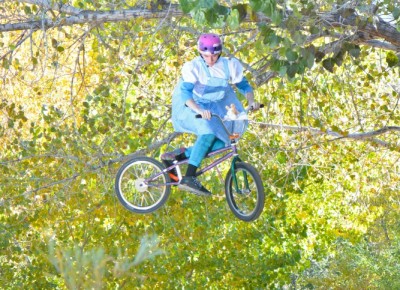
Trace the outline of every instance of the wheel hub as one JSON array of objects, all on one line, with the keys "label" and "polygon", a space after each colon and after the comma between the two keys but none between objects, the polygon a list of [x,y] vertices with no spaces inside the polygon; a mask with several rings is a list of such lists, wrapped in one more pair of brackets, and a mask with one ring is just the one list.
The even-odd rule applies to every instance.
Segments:
[{"label": "wheel hub", "polygon": [[144,179],[142,178],[138,178],[140,179],[135,180],[135,187],[138,192],[143,192],[147,190],[148,186],[144,181]]}]

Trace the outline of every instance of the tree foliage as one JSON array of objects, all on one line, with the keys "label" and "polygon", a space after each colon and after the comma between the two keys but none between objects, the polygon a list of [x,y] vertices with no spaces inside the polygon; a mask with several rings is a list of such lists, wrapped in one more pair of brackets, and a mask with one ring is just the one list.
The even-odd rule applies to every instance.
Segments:
[{"label": "tree foliage", "polygon": [[[300,287],[305,288],[398,288],[399,194],[400,190],[399,95],[400,8],[395,1],[281,1],[277,0],[223,1],[182,0],[178,2],[152,1],[69,1],[28,0],[0,2],[0,73],[1,77],[0,130],[0,244],[0,282],[7,288],[146,288],[208,288],[215,289]],[[223,178],[225,166],[204,176],[204,183],[215,194],[208,200],[174,189],[165,207],[151,215],[134,215],[120,206],[113,192],[115,172],[124,160],[143,153],[158,158],[160,153],[193,141],[193,137],[174,133],[170,121],[170,97],[184,62],[194,57],[197,36],[203,31],[215,31],[224,37],[224,55],[240,58],[256,90],[256,98],[267,107],[251,116],[252,122],[240,145],[242,158],[255,165],[262,175],[267,194],[264,214],[254,223],[241,223],[230,213],[223,196]]]}]

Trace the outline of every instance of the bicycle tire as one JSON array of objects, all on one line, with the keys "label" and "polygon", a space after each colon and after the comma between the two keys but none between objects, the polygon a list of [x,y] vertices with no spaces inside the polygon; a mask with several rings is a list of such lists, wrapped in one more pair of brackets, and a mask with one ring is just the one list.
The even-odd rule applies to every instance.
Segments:
[{"label": "bicycle tire", "polygon": [[[247,222],[253,221],[258,218],[264,209],[265,194],[261,178],[257,170],[252,165],[242,162],[237,162],[235,165],[235,173],[238,184],[239,192],[236,191],[236,189],[233,178],[232,172],[230,169],[228,172],[225,179],[225,191],[227,202],[231,210],[237,218]],[[250,190],[244,188],[246,187]],[[246,186],[247,182],[248,186]]]},{"label": "bicycle tire", "polygon": [[149,186],[142,181],[162,171],[165,167],[158,161],[149,157],[136,157],[123,164],[118,170],[115,181],[115,192],[121,204],[127,209],[136,213],[149,213],[153,212],[165,204],[170,194],[171,187],[165,183],[170,182],[170,178],[167,173],[162,174],[155,179],[154,182],[160,185]]}]

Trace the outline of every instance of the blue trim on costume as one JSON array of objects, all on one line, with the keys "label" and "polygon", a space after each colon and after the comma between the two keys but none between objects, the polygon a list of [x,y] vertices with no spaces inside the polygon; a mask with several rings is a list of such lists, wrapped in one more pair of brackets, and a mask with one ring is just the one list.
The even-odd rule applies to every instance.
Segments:
[{"label": "blue trim on costume", "polygon": [[181,85],[181,97],[183,102],[186,103],[188,100],[193,98],[193,92],[194,84],[193,84],[189,82],[182,82]]},{"label": "blue trim on costume", "polygon": [[253,92],[253,90],[249,83],[245,77],[243,77],[242,81],[236,84],[235,84],[241,94],[245,95],[246,93]]}]

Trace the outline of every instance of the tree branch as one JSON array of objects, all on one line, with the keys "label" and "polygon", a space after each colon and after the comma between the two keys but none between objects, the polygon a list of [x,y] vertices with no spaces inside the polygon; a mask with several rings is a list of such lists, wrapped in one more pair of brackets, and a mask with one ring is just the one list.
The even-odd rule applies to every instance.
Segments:
[{"label": "tree branch", "polygon": [[334,27],[341,27],[345,28],[349,26],[353,27],[367,35],[369,39],[376,38],[383,38],[388,42],[400,48],[400,32],[396,28],[385,21],[382,18],[378,17],[375,18],[375,23],[371,23],[364,19],[360,16],[356,14],[355,10],[346,8],[340,10],[328,13],[322,13],[319,15],[324,24],[329,28]]},{"label": "tree branch", "polygon": [[[344,135],[330,130],[324,131],[316,128],[308,127],[303,127],[283,125],[265,123],[252,121],[250,122],[263,128],[281,129],[294,132],[310,132],[315,134],[327,135],[337,137],[329,141],[333,141],[343,139],[368,140],[377,145],[400,152],[400,147],[391,145],[384,141],[373,138],[374,137],[389,132],[400,132],[400,127],[396,126],[388,126],[374,131],[362,133],[355,133]],[[163,145],[169,143],[174,139],[183,133],[173,132],[163,139],[155,142],[146,148],[137,151],[131,154],[123,155],[117,154],[118,158],[111,159],[105,162],[102,161],[95,166],[90,167],[90,171],[95,171],[118,162],[122,162],[127,160],[147,153],[158,148]],[[49,183],[35,189],[31,189],[24,192],[23,195],[26,196],[44,189],[50,188],[57,185],[76,180],[82,173],[77,173],[70,177]],[[14,160],[10,162],[16,162],[21,160]],[[42,157],[48,157],[46,154]],[[76,157],[68,157],[72,159]],[[1,200],[0,205],[2,205]]]},{"label": "tree branch", "polygon": [[257,124],[262,128],[266,128],[281,129],[294,132],[310,132],[314,134],[327,135],[335,137],[332,141],[342,139],[367,140],[380,146],[386,147],[386,148],[400,152],[400,147],[395,145],[390,144],[381,140],[373,138],[374,137],[381,135],[388,132],[400,132],[400,127],[396,126],[387,126],[380,129],[368,132],[358,133],[352,133],[345,135],[334,131],[328,130],[323,130],[315,128],[309,127],[303,127],[283,125],[271,124],[259,122],[250,122],[253,124]]},{"label": "tree branch", "polygon": [[152,19],[168,18],[182,16],[183,12],[178,7],[178,5],[173,5],[171,4],[169,8],[164,10],[156,11],[141,8],[124,10],[100,11],[81,10],[78,14],[67,17],[60,18],[56,21],[45,19],[34,21],[22,22],[18,23],[2,24],[0,26],[0,32],[16,31],[21,30],[38,30],[43,29],[45,30],[57,27],[66,26],[70,26],[78,24],[85,24],[89,23],[93,24],[97,24],[109,22],[115,22],[128,21],[135,18]]}]

